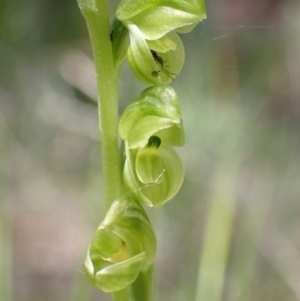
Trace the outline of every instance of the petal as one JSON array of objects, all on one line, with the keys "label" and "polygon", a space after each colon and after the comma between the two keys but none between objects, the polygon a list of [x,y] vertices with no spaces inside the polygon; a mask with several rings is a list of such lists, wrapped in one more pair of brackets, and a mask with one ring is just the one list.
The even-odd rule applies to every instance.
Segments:
[{"label": "petal", "polygon": [[128,61],[130,66],[132,70],[139,79],[144,82],[148,84],[158,84],[162,83],[160,77],[153,76],[153,72],[157,69],[155,62],[148,45],[143,35],[137,26],[133,24],[128,24],[128,27],[130,35],[130,46],[128,49]]},{"label": "petal", "polygon": [[166,52],[171,50],[175,50],[177,46],[175,42],[174,43],[170,37],[169,39],[169,35],[166,35],[161,38],[156,40],[150,41],[152,40],[147,40],[148,47],[153,50],[157,52],[166,53]]},{"label": "petal", "polygon": [[101,289],[106,292],[112,292],[120,290],[126,287],[134,282],[140,272],[144,262],[145,258],[145,252],[143,252],[129,259],[116,264],[110,265],[96,273],[95,284],[96,287]]}]

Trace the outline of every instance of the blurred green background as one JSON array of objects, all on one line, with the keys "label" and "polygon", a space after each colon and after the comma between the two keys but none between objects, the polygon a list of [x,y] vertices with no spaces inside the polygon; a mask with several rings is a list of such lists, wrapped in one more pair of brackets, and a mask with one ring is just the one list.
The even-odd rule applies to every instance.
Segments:
[{"label": "blurred green background", "polygon": [[[179,194],[161,209],[148,210],[159,241],[156,268],[156,301],[300,301],[300,56],[300,2],[290,0],[213,0],[207,2],[208,19],[197,26],[192,33],[182,36],[186,52],[186,61],[182,72],[172,84],[179,94],[186,133],[186,145],[179,150],[186,169],[185,181]],[[82,272],[82,264],[88,244],[96,228],[104,216],[101,165],[101,141],[98,131],[95,76],[87,30],[75,0],[17,0],[13,1],[1,0],[0,5],[0,301],[57,301],[110,300],[109,295],[94,290]],[[120,83],[120,113],[146,86],[138,82],[125,62]],[[111,17],[118,2],[110,0]]]}]

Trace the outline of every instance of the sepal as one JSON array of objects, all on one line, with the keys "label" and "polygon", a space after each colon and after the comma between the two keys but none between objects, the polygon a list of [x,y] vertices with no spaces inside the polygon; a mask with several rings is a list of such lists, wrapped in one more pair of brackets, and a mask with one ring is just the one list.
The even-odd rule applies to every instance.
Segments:
[{"label": "sepal", "polygon": [[198,15],[181,10],[170,7],[164,6],[158,6],[156,7],[152,7],[141,12],[130,19],[130,23],[131,22],[137,25],[147,40],[154,40],[158,39],[162,37],[168,33],[174,30],[180,29],[182,27],[190,26],[194,24],[196,25],[201,20]]},{"label": "sepal", "polygon": [[128,34],[128,29],[124,25],[122,22],[115,18],[112,23],[111,26],[110,41],[111,39],[113,54],[114,62],[117,70],[120,72],[120,69],[123,62],[126,56],[129,43]]}]

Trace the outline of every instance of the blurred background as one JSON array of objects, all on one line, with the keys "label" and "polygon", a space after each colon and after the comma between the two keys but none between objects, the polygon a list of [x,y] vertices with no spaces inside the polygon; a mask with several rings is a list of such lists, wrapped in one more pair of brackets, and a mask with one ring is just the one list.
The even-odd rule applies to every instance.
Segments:
[{"label": "blurred background", "polygon": [[[156,268],[156,301],[300,301],[300,44],[300,2],[291,0],[207,0],[208,19],[198,25],[192,33],[182,36],[186,52],[186,61],[182,72],[172,84],[180,96],[182,112],[186,133],[186,145],[179,150],[186,169],[185,181],[179,194],[161,209],[148,210],[159,241]],[[110,300],[110,296],[93,289],[82,271],[82,264],[88,244],[104,215],[101,164],[101,141],[98,130],[95,74],[86,26],[75,0],[38,0],[16,1],[1,0],[0,5],[0,301],[49,301]],[[125,62],[120,83],[120,113],[146,86],[138,82]],[[118,1],[109,0],[112,17]]]}]

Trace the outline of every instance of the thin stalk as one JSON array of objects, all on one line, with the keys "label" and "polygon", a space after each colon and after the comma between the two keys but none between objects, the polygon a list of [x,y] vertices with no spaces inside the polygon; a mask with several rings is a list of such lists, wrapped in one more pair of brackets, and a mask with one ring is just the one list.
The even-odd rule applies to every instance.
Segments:
[{"label": "thin stalk", "polygon": [[153,299],[153,278],[154,266],[153,266],[148,269],[150,270],[140,272],[139,276],[131,286],[131,294],[133,298],[134,301],[152,301]]},{"label": "thin stalk", "polygon": [[114,64],[112,48],[110,37],[110,27],[107,0],[96,0],[95,2],[90,0],[78,0],[81,11],[85,18],[89,32],[96,70],[98,91],[98,102],[99,128],[102,135],[102,162],[104,179],[105,195],[105,205],[107,210],[115,199],[120,196],[121,190],[121,172],[119,159],[118,138],[118,75]]},{"label": "thin stalk", "polygon": [[205,227],[205,231],[201,258],[199,268],[198,284],[197,286],[196,301],[221,301],[222,298],[225,274],[231,239],[232,227],[234,218],[235,206],[234,189],[236,178],[236,173],[234,169],[229,171],[229,167],[225,170],[223,166],[217,173],[209,208]]},{"label": "thin stalk", "polygon": [[[226,299],[232,301],[245,301],[250,300],[250,295],[252,283],[254,279],[255,264],[258,253],[259,246],[263,232],[263,228],[264,224],[271,200],[278,182],[272,175],[266,177],[258,176],[255,180],[254,185],[250,193],[249,198],[246,203],[245,209],[242,214],[241,223],[239,226],[239,231],[237,237],[236,250],[231,269],[232,280],[234,284],[228,292]],[[271,181],[265,180],[267,179],[272,179]]]}]

